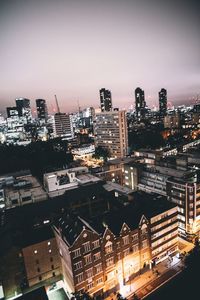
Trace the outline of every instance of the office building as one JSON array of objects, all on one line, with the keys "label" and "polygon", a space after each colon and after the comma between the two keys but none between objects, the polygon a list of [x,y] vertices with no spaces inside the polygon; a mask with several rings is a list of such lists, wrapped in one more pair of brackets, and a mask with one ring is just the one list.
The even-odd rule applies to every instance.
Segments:
[{"label": "office building", "polygon": [[38,119],[45,122],[47,121],[48,114],[46,102],[44,99],[36,99],[36,103],[37,115]]},{"label": "office building", "polygon": [[100,100],[101,112],[107,112],[112,111],[112,100],[111,91],[104,88],[103,87],[100,91]]},{"label": "office building", "polygon": [[19,98],[15,99],[16,102],[16,106],[19,112],[19,116],[22,117],[26,118],[27,122],[30,122],[32,118],[30,103],[30,100],[25,98]]},{"label": "office building", "polygon": [[165,116],[167,111],[167,90],[163,88],[159,91],[159,108],[160,116]]},{"label": "office building", "polygon": [[127,131],[126,112],[124,111],[114,111],[112,112],[108,112],[100,113],[96,114],[94,122],[95,145],[97,147],[99,146],[108,150],[111,158],[121,158],[127,155],[128,145],[128,135]]},{"label": "office building", "polygon": [[18,118],[19,116],[19,109],[16,107],[8,107],[6,108],[7,112],[7,117],[10,118]]},{"label": "office building", "polygon": [[180,128],[180,114],[178,113],[174,113],[172,114],[171,114],[164,116],[164,128],[172,129],[179,128]]},{"label": "office building", "polygon": [[145,116],[146,106],[144,90],[140,89],[142,88],[139,88],[139,87],[135,89],[135,105],[136,117],[138,121],[141,121]]},{"label": "office building", "polygon": [[74,137],[73,130],[72,122],[71,117],[69,114],[63,113],[57,113],[54,115],[55,123],[54,132],[56,136],[61,136],[65,137],[69,139],[72,139]]},{"label": "office building", "polygon": [[126,186],[135,190],[139,190],[152,193],[156,193],[167,197],[168,200],[176,204],[178,208],[178,215],[179,235],[189,240],[193,240],[195,236],[200,236],[200,208],[199,210],[200,202],[200,179],[196,170],[191,168],[187,168],[186,160],[177,159],[176,163],[168,163],[166,158],[163,162],[158,162],[154,165],[152,164],[140,163],[126,164],[124,168],[125,186]]}]

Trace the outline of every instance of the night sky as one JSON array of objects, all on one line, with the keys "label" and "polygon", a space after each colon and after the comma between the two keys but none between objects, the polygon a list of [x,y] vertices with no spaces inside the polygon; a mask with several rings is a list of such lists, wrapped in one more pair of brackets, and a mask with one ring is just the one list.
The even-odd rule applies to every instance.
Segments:
[{"label": "night sky", "polygon": [[95,107],[99,106],[99,90],[102,86],[111,89],[114,106],[128,109],[134,102],[134,90],[138,85],[145,90],[146,99],[149,106],[157,105],[158,97],[158,91],[163,87],[168,90],[168,98],[173,104],[194,103],[194,99],[200,94],[200,1],[168,0],[97,0],[0,0],[0,111],[6,106],[13,105],[15,97],[25,97],[31,99],[34,107],[36,98],[45,98],[51,112],[54,106],[54,93],[58,98],[62,111],[68,112],[77,110],[79,100],[81,108],[91,105]]}]

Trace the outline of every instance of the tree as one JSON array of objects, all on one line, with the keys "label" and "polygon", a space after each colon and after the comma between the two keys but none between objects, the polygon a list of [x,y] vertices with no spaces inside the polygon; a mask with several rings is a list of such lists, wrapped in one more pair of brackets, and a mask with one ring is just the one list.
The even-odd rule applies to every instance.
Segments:
[{"label": "tree", "polygon": [[199,271],[200,263],[200,244],[198,239],[196,239],[194,248],[192,250],[186,257],[185,260],[185,264],[189,272],[192,271],[192,272]]},{"label": "tree", "polygon": [[110,153],[108,149],[106,148],[104,148],[100,146],[98,146],[97,148],[96,146],[95,153],[93,156],[94,158],[99,159],[103,159],[105,163],[107,160],[109,156],[110,158]]}]

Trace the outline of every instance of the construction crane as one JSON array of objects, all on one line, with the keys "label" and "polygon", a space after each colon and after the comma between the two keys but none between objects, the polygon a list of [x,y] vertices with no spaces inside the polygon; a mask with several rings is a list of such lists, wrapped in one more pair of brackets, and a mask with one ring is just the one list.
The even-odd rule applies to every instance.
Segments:
[{"label": "construction crane", "polygon": [[55,97],[56,104],[57,110],[57,114],[59,117],[60,124],[61,130],[61,134],[60,135],[64,134],[64,127],[63,123],[62,114],[61,114],[59,105],[58,100],[56,95],[54,95]]},{"label": "construction crane", "polygon": [[56,105],[57,109],[57,113],[60,114],[60,108],[58,102],[56,94],[55,96]]}]

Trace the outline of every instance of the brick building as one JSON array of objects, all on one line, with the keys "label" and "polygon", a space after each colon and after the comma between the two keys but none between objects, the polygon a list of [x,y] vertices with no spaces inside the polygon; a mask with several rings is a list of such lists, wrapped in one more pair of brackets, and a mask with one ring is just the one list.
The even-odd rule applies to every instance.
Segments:
[{"label": "brick building", "polygon": [[143,193],[134,193],[133,202],[126,206],[120,205],[114,210],[108,212],[87,220],[65,211],[55,223],[54,228],[62,263],[62,273],[67,290],[71,293],[75,291],[87,291],[97,298],[103,296],[107,296],[113,292],[120,291],[126,285],[130,283],[139,272],[143,272],[146,268],[151,267],[169,256],[174,255],[178,249],[178,234],[177,207],[161,196]]},{"label": "brick building", "polygon": [[56,281],[61,274],[60,269],[61,263],[56,241],[55,237],[51,228],[49,227],[38,228],[28,232],[27,235],[24,235],[24,244],[22,248],[22,251],[27,280],[28,285],[30,287],[44,281],[52,279],[52,281]]}]

